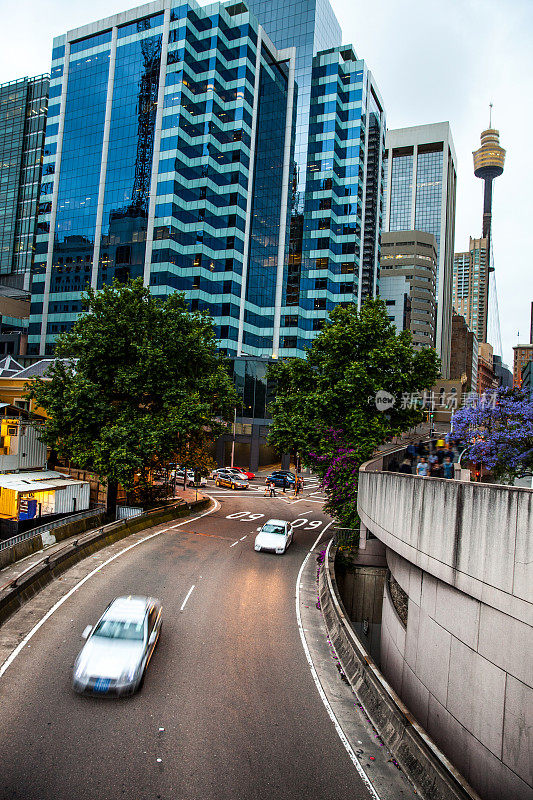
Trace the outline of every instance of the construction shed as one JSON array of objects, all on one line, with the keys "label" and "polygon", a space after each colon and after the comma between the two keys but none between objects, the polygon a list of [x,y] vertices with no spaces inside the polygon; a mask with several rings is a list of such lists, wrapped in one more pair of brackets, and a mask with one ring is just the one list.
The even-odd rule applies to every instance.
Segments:
[{"label": "construction shed", "polygon": [[22,521],[32,520],[51,515],[60,515],[78,512],[89,508],[90,500],[90,484],[86,481],[76,480],[55,471],[36,471],[0,474],[0,519]]}]

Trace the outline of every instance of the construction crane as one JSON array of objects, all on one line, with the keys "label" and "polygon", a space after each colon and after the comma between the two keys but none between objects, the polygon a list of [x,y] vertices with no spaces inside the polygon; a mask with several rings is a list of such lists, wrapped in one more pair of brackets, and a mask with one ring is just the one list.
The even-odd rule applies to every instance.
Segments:
[{"label": "construction crane", "polygon": [[[144,64],[143,72],[139,82],[139,87],[137,111],[138,122],[137,135],[137,149],[135,163],[135,172],[130,213],[141,213],[147,216],[152,167],[154,134],[157,106],[161,52],[161,35],[142,39],[140,43]],[[139,32],[150,29],[150,19],[137,21],[137,28]]]}]

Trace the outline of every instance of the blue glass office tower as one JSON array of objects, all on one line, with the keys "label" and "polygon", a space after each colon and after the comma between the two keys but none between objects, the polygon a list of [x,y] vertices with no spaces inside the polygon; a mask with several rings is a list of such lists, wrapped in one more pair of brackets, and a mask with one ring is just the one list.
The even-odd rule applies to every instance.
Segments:
[{"label": "blue glass office tower", "polygon": [[153,293],[163,297],[176,290],[184,291],[193,308],[206,309],[213,315],[221,348],[230,356],[266,358],[301,355],[335,303],[359,302],[376,291],[382,209],[384,112],[372,75],[350,47],[340,47],[340,29],[327,0],[285,7],[280,3],[254,3],[266,32],[241,2],[200,6],[192,1],[162,0],[72,31],[54,41],[54,45],[30,328],[30,353],[51,353],[56,336],[70,326],[81,309],[81,292],[88,283],[97,289],[107,282],[142,276]]},{"label": "blue glass office tower", "polygon": [[49,75],[42,75],[37,77],[25,78],[0,85],[0,161],[2,168],[0,187],[0,281],[16,288],[28,290],[30,285],[30,276],[34,255],[37,218],[37,209],[48,99]]},{"label": "blue glass office tower", "polygon": [[304,211],[302,270],[300,284],[300,336],[297,347],[304,348],[322,327],[328,312],[337,304],[354,302],[360,304],[365,298],[376,294],[380,253],[380,236],[383,213],[383,161],[385,141],[385,117],[379,92],[364,61],[358,59],[352,47],[344,46],[319,53],[313,60],[310,108],[307,172]]},{"label": "blue glass office tower", "polygon": [[29,352],[51,353],[57,334],[68,329],[81,309],[80,295],[87,283],[97,288],[113,279],[142,278],[158,296],[185,290],[192,307],[211,311],[221,347],[231,356],[244,346],[248,355],[271,355],[279,349],[282,295],[287,276],[291,171],[294,163],[295,49],[277,50],[243,3],[207,6],[163,0],[67,33],[54,42],[38,236],[33,283]]}]

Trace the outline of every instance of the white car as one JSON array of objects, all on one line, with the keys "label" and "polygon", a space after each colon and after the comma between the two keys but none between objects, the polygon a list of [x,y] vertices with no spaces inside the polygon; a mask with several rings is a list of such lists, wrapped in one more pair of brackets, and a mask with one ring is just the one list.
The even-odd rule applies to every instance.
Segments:
[{"label": "white car", "polygon": [[161,628],[161,603],[154,598],[129,596],[117,598],[110,604],[94,627],[87,626],[82,635],[87,640],[76,660],[73,677],[73,689],[79,693],[114,695],[132,694],[141,686],[146,669],[158,640]]},{"label": "white car", "polygon": [[293,526],[287,521],[276,519],[270,519],[260,528],[255,540],[254,550],[259,551],[266,551],[284,554],[293,540]]}]

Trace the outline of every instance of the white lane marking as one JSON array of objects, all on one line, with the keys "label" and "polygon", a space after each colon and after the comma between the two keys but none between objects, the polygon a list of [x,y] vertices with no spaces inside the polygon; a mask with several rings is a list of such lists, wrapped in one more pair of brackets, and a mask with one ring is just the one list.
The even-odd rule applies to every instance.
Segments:
[{"label": "white lane marking", "polygon": [[[63,604],[69,598],[86,582],[110,563],[125,553],[143,543],[158,536],[164,532],[168,532],[169,528],[156,532],[132,544],[111,557],[93,570],[57,601],[52,607],[34,626],[30,631],[22,640],[4,662],[0,668],[0,678],[2,677],[11,664],[34,635],[44,624]],[[220,508],[220,504],[215,500],[215,507],[192,519],[188,519],[177,525],[171,527],[175,528],[196,521],[201,518],[216,511]]]},{"label": "white lane marking", "polygon": [[296,610],[297,622],[302,644],[313,679],[321,699],[341,741],[358,772],[363,782],[369,791],[374,800],[380,800],[379,796],[373,786],[370,780],[359,761],[340,725],[322,687],[321,683],[313,663],[309,649],[305,638],[304,631],[301,619],[300,606],[300,582],[303,571],[308,560],[318,543],[327,529],[332,523],[331,521],[321,532],[305,558],[300,568],[296,583]]},{"label": "white lane marking", "polygon": [[239,542],[239,540],[236,541],[232,544],[229,546],[232,547],[236,546]]},{"label": "white lane marking", "polygon": [[181,613],[184,609],[186,604],[196,585],[192,585],[187,594],[180,608]]},{"label": "white lane marking", "polygon": [[246,537],[247,539],[247,535],[246,535],[242,537],[241,536],[240,541],[243,541]]}]

